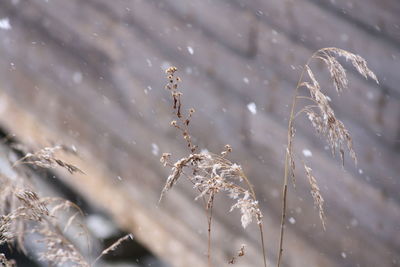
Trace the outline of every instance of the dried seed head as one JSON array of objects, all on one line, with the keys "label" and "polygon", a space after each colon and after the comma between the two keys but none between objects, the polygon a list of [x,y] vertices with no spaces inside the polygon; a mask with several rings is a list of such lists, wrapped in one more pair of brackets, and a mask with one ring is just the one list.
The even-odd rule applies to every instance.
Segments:
[{"label": "dried seed head", "polygon": [[57,158],[54,154],[58,151],[63,151],[76,154],[76,151],[72,149],[72,150],[65,146],[61,145],[57,145],[52,147],[46,147],[34,153],[27,153],[25,156],[14,163],[14,166],[18,164],[31,164],[39,167],[46,168],[51,168],[49,169],[55,168],[59,166],[67,170],[72,174],[78,172],[84,174],[84,172],[77,167],[62,160]]},{"label": "dried seed head", "polygon": [[[200,192],[196,199],[208,197],[207,208],[211,208],[215,195],[221,192],[225,192],[229,198],[236,200],[231,208],[231,211],[237,208],[242,213],[241,222],[245,229],[252,221],[254,217],[259,225],[261,224],[262,214],[252,188],[243,172],[242,168],[238,165],[231,162],[222,156],[209,153],[200,153],[198,154],[191,154],[187,157],[181,159],[174,164],[163,190],[161,194],[160,200],[166,192],[172,188],[183,174],[194,185],[192,186]],[[190,170],[185,174],[184,169]],[[227,146],[226,148],[231,150],[231,146]]]},{"label": "dried seed head", "polygon": [[173,66],[169,67],[166,71],[166,73],[172,76],[177,70],[177,68]]},{"label": "dried seed head", "polygon": [[15,261],[13,260],[8,260],[4,254],[2,253],[0,253],[0,265],[4,267],[15,267],[17,266]]},{"label": "dried seed head", "polygon": [[317,182],[315,178],[312,174],[312,169],[307,166],[304,163],[304,166],[309,183],[311,187],[311,194],[313,198],[315,207],[317,207],[319,212],[319,216],[324,230],[326,230],[326,217],[324,211],[323,204],[324,206],[324,200],[320,192]]}]

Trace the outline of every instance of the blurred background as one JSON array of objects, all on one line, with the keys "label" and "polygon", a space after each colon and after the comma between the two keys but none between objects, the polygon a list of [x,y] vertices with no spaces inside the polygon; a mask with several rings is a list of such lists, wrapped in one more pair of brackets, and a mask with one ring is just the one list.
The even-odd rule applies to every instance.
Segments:
[{"label": "blurred background", "polygon": [[[170,152],[174,161],[189,154],[185,144],[170,122],[173,118],[169,93],[165,89],[165,68],[177,66],[184,108],[195,108],[191,129],[195,144],[217,154],[229,143],[233,149],[229,159],[241,165],[254,185],[263,211],[268,262],[276,263],[281,203],[280,199],[289,110],[292,95],[303,66],[314,51],[324,47],[338,47],[363,56],[380,81],[379,85],[358,75],[346,61],[341,61],[348,69],[349,89],[337,96],[325,67],[317,63],[312,66],[337,115],[351,132],[358,159],[356,167],[347,157],[343,168],[339,158],[332,157],[324,139],[317,137],[309,122],[299,117],[294,151],[313,168],[326,204],[327,230],[323,232],[302,166],[298,161],[296,189],[290,185],[283,266],[400,266],[400,58],[400,3],[396,0],[296,0],[251,1],[239,0],[113,0],[1,0],[0,6],[0,124],[3,136],[14,135],[16,140],[33,149],[59,143],[76,147],[81,157],[68,159],[85,171],[86,175],[71,175],[58,169],[48,177],[36,169],[38,190],[43,194],[61,195],[76,202],[83,209],[98,252],[125,233],[132,233],[135,238],[104,260],[103,266],[207,266],[207,222],[200,201],[194,201],[196,194],[189,183],[182,181],[158,204],[159,195],[169,173],[159,162],[162,152]],[[215,266],[225,266],[242,244],[246,244],[246,256],[239,259],[237,266],[262,266],[257,225],[242,230],[239,212],[229,212],[231,201],[220,197],[216,202],[213,229],[213,259]],[[6,252],[23,266],[34,266],[18,256]],[[24,259],[36,261],[33,253]]]}]

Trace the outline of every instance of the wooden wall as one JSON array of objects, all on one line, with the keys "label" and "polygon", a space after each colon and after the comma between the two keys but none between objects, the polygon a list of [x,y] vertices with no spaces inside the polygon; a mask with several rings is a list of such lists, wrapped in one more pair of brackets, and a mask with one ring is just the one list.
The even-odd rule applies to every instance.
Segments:
[{"label": "wooden wall", "polygon": [[[63,176],[66,182],[91,202],[109,212],[120,225],[133,232],[137,239],[174,266],[206,266],[206,221],[201,205],[193,200],[195,195],[190,185],[182,182],[157,206],[157,200],[169,171],[158,162],[161,152],[171,152],[176,160],[186,154],[184,144],[169,125],[172,115],[168,93],[163,88],[165,84],[164,69],[171,65],[178,66],[185,107],[194,107],[197,111],[192,121],[192,129],[195,140],[201,147],[217,153],[228,143],[233,147],[232,160],[241,164],[254,184],[265,216],[266,239],[269,261],[275,263],[280,215],[280,189],[283,172],[283,157],[290,99],[303,65],[312,53],[319,48],[335,46],[363,55],[380,80],[379,86],[357,75],[349,67],[350,89],[337,98],[326,72],[319,72],[319,78],[332,100],[332,105],[352,134],[359,162],[356,168],[348,159],[343,170],[339,160],[332,158],[324,140],[317,137],[307,121],[298,120],[296,148],[300,156],[303,149],[312,150],[312,158],[307,158],[319,181],[326,202],[327,232],[323,231],[311,198],[309,186],[300,167],[296,189],[290,187],[289,216],[294,224],[288,223],[284,257],[284,266],[400,266],[400,127],[399,123],[400,113],[400,5],[397,0],[329,1],[307,0],[264,1],[226,0],[203,1],[163,0],[67,0],[2,0],[0,4],[0,18],[10,18],[11,30],[0,29],[0,125],[35,149],[54,141],[75,145],[83,155],[80,159],[71,159],[88,174],[83,176]],[[248,246],[248,255],[239,261],[238,266],[261,266],[257,226],[242,231],[238,213],[228,213],[230,202],[220,199],[216,210],[213,241],[215,266],[224,266],[231,255],[245,242]],[[256,103],[258,113],[253,116],[247,108],[247,103]],[[323,70],[323,65],[314,64],[315,70]]]}]

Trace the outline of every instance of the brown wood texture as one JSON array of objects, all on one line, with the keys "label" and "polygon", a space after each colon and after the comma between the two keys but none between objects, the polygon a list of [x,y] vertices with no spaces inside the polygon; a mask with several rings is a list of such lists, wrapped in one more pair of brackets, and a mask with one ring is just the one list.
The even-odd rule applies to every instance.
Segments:
[{"label": "brown wood texture", "polygon": [[[314,1],[162,1],[90,0],[16,1],[0,1],[0,18],[9,17],[12,29],[0,31],[0,124],[32,147],[48,144],[50,140],[75,145],[82,153],[82,159],[71,159],[88,174],[80,176],[63,176],[64,180],[93,203],[107,210],[119,224],[133,232],[138,239],[156,254],[175,266],[206,266],[207,224],[201,204],[194,201],[196,194],[188,183],[182,182],[170,192],[161,204],[157,205],[159,195],[169,171],[159,163],[160,152],[172,152],[175,160],[185,155],[185,146],[168,123],[173,117],[162,68],[171,64],[179,67],[185,107],[193,107],[197,110],[192,122],[193,135],[199,146],[218,153],[227,142],[233,146],[232,160],[241,164],[255,186],[264,214],[268,260],[275,263],[280,215],[280,194],[283,171],[283,159],[290,99],[300,72],[300,67],[316,49],[326,46],[337,46],[359,54],[366,58],[382,84],[378,86],[358,76],[349,67],[350,89],[338,97],[331,92],[332,105],[352,134],[360,163],[355,167],[348,159],[343,170],[339,160],[332,159],[324,141],[317,137],[307,121],[299,120],[297,128],[296,150],[300,156],[303,149],[310,149],[314,155],[308,160],[318,179],[325,199],[328,220],[326,233],[322,229],[309,192],[310,188],[299,165],[296,189],[289,188],[289,217],[296,219],[294,224],[288,223],[284,251],[284,266],[400,266],[400,239],[399,124],[400,110],[398,29],[399,17],[395,14],[396,1],[385,1],[386,5],[376,6],[372,0],[364,4],[375,8],[375,16],[370,16],[368,7],[346,9],[345,15],[338,11],[346,4],[339,0],[335,6]],[[239,214],[228,213],[231,203],[221,198],[216,207],[213,240],[214,266],[224,266],[231,255],[244,243],[248,245],[246,256],[239,260],[239,266],[261,266],[258,231],[254,226],[245,231],[241,230]],[[321,82],[327,91],[334,92],[328,76],[321,65],[315,64]],[[258,112],[253,116],[246,107],[249,102],[256,102]],[[370,30],[378,21],[384,26],[381,31]],[[160,149],[151,153],[155,144]]]}]

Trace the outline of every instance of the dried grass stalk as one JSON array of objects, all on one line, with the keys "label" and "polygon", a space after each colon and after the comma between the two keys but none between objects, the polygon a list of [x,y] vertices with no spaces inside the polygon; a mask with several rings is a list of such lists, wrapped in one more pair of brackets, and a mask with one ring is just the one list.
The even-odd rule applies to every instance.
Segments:
[{"label": "dried grass stalk", "polygon": [[13,260],[8,260],[4,254],[2,253],[0,253],[0,265],[3,267],[15,267],[17,266],[15,261]]},{"label": "dried grass stalk", "polygon": [[160,202],[163,197],[178,181],[183,176],[192,183],[195,190],[199,192],[198,196],[194,199],[203,199],[208,221],[208,263],[211,267],[211,233],[212,213],[215,197],[219,193],[223,193],[235,201],[230,210],[239,209],[241,213],[241,224],[245,229],[254,219],[259,226],[263,253],[264,266],[266,266],[266,259],[264,245],[262,219],[263,216],[261,211],[254,191],[248,179],[245,175],[240,165],[231,162],[225,158],[232,150],[231,146],[226,145],[224,150],[219,155],[207,152],[195,153],[197,147],[193,144],[191,135],[189,131],[190,121],[194,112],[193,108],[189,109],[187,116],[183,115],[181,98],[182,94],[178,89],[178,83],[181,78],[174,76],[177,70],[174,66],[166,70],[168,82],[166,87],[171,93],[173,101],[173,109],[177,119],[172,121],[171,125],[177,129],[182,135],[191,154],[173,163],[170,159],[171,153],[164,153],[160,160],[164,166],[169,166],[171,170],[160,196]]},{"label": "dried grass stalk", "polygon": [[238,258],[243,257],[245,254],[245,245],[243,244],[235,256],[232,257],[228,262],[228,264],[235,264]]},{"label": "dried grass stalk", "polygon": [[50,266],[63,266],[68,263],[72,266],[77,267],[89,267],[89,264],[84,258],[76,247],[58,230],[50,223],[46,222],[47,223],[42,223],[40,228],[35,228],[34,231],[42,236],[42,239],[38,240],[39,243],[45,244],[46,250],[39,254],[39,260],[48,262]]},{"label": "dried grass stalk", "polygon": [[[282,211],[280,236],[277,265],[279,267],[281,263],[283,250],[283,243],[286,215],[288,177],[291,173],[294,182],[295,161],[294,163],[295,154],[293,150],[294,135],[295,129],[294,122],[297,116],[304,113],[308,118],[318,134],[325,137],[331,149],[333,156],[339,151],[343,166],[344,160],[345,148],[356,165],[357,159],[353,147],[352,139],[343,122],[338,119],[329,103],[329,99],[322,90],[319,83],[310,66],[311,60],[320,60],[325,63],[327,67],[337,93],[341,93],[343,90],[348,88],[348,81],[345,68],[337,59],[341,57],[350,62],[363,77],[372,79],[377,83],[379,83],[374,73],[369,69],[365,60],[360,56],[338,48],[331,47],[318,50],[308,60],[304,67],[295,90],[291,108],[288,126],[287,145],[285,160],[285,170],[283,179],[282,194]],[[311,192],[314,200],[314,204],[318,207],[320,217],[324,230],[325,228],[326,220],[323,208],[324,202],[315,178],[311,173],[311,169],[304,164],[306,172],[311,188]],[[297,112],[297,100],[309,100],[311,103],[304,106]],[[299,95],[299,88],[306,88],[309,95]],[[307,76],[309,81],[303,80]]]},{"label": "dried grass stalk", "polygon": [[176,184],[179,178],[184,177],[188,179],[193,184],[193,188],[198,190],[199,194],[196,198],[196,200],[203,197],[207,197],[207,208],[210,209],[214,205],[212,201],[217,193],[225,192],[227,196],[236,201],[231,207],[231,211],[237,208],[240,210],[242,215],[241,220],[243,228],[246,228],[252,221],[255,217],[257,224],[261,224],[262,214],[255,196],[254,190],[252,188],[240,165],[233,163],[221,156],[210,153],[201,153],[197,154],[191,154],[187,157],[179,160],[173,164],[165,161],[165,156],[161,159],[164,164],[171,167],[171,172],[162,191],[161,197]]},{"label": "dried grass stalk", "polygon": [[[63,235],[70,225],[73,224],[78,215],[84,215],[80,208],[71,202],[58,198],[40,198],[38,194],[30,187],[25,185],[25,179],[19,176],[12,179],[0,174],[0,190],[2,202],[0,204],[0,245],[5,243],[10,245],[17,241],[17,245],[25,254],[24,243],[24,236],[30,233],[35,233],[40,236],[38,242],[45,244],[45,251],[39,254],[39,260],[47,261],[50,266],[75,266],[86,267],[90,266],[80,253],[78,249]],[[30,163],[45,167],[51,167],[55,164],[62,166],[54,156],[53,154],[56,150],[65,149],[61,146],[44,149],[34,154],[28,154],[19,162],[26,163]],[[65,211],[72,207],[79,211],[68,218],[63,232],[61,231],[58,211]],[[7,266],[12,266],[12,261],[6,262],[6,259],[0,258],[0,262]],[[68,169],[73,170],[69,165],[63,163]]]},{"label": "dried grass stalk", "polygon": [[53,169],[59,166],[65,169],[72,174],[77,172],[84,174],[84,172],[76,166],[68,163],[60,159],[55,156],[56,152],[61,151],[76,154],[75,150],[63,145],[58,145],[51,147],[46,147],[34,153],[28,153],[22,158],[13,164],[15,166],[19,164],[31,164],[39,167]]},{"label": "dried grass stalk", "polygon": [[96,265],[95,264],[99,259],[105,255],[109,254],[110,252],[114,251],[124,242],[128,240],[133,240],[133,236],[132,234],[128,234],[120,238],[115,242],[107,248],[102,251],[101,253],[95,260],[92,264],[92,265]]},{"label": "dried grass stalk", "polygon": [[320,190],[315,177],[313,176],[311,168],[304,164],[304,166],[309,183],[311,187],[311,194],[313,198],[314,202],[314,206],[318,208],[320,220],[325,231],[326,229],[326,217],[324,211],[323,204],[324,206],[324,200],[320,192]]}]

